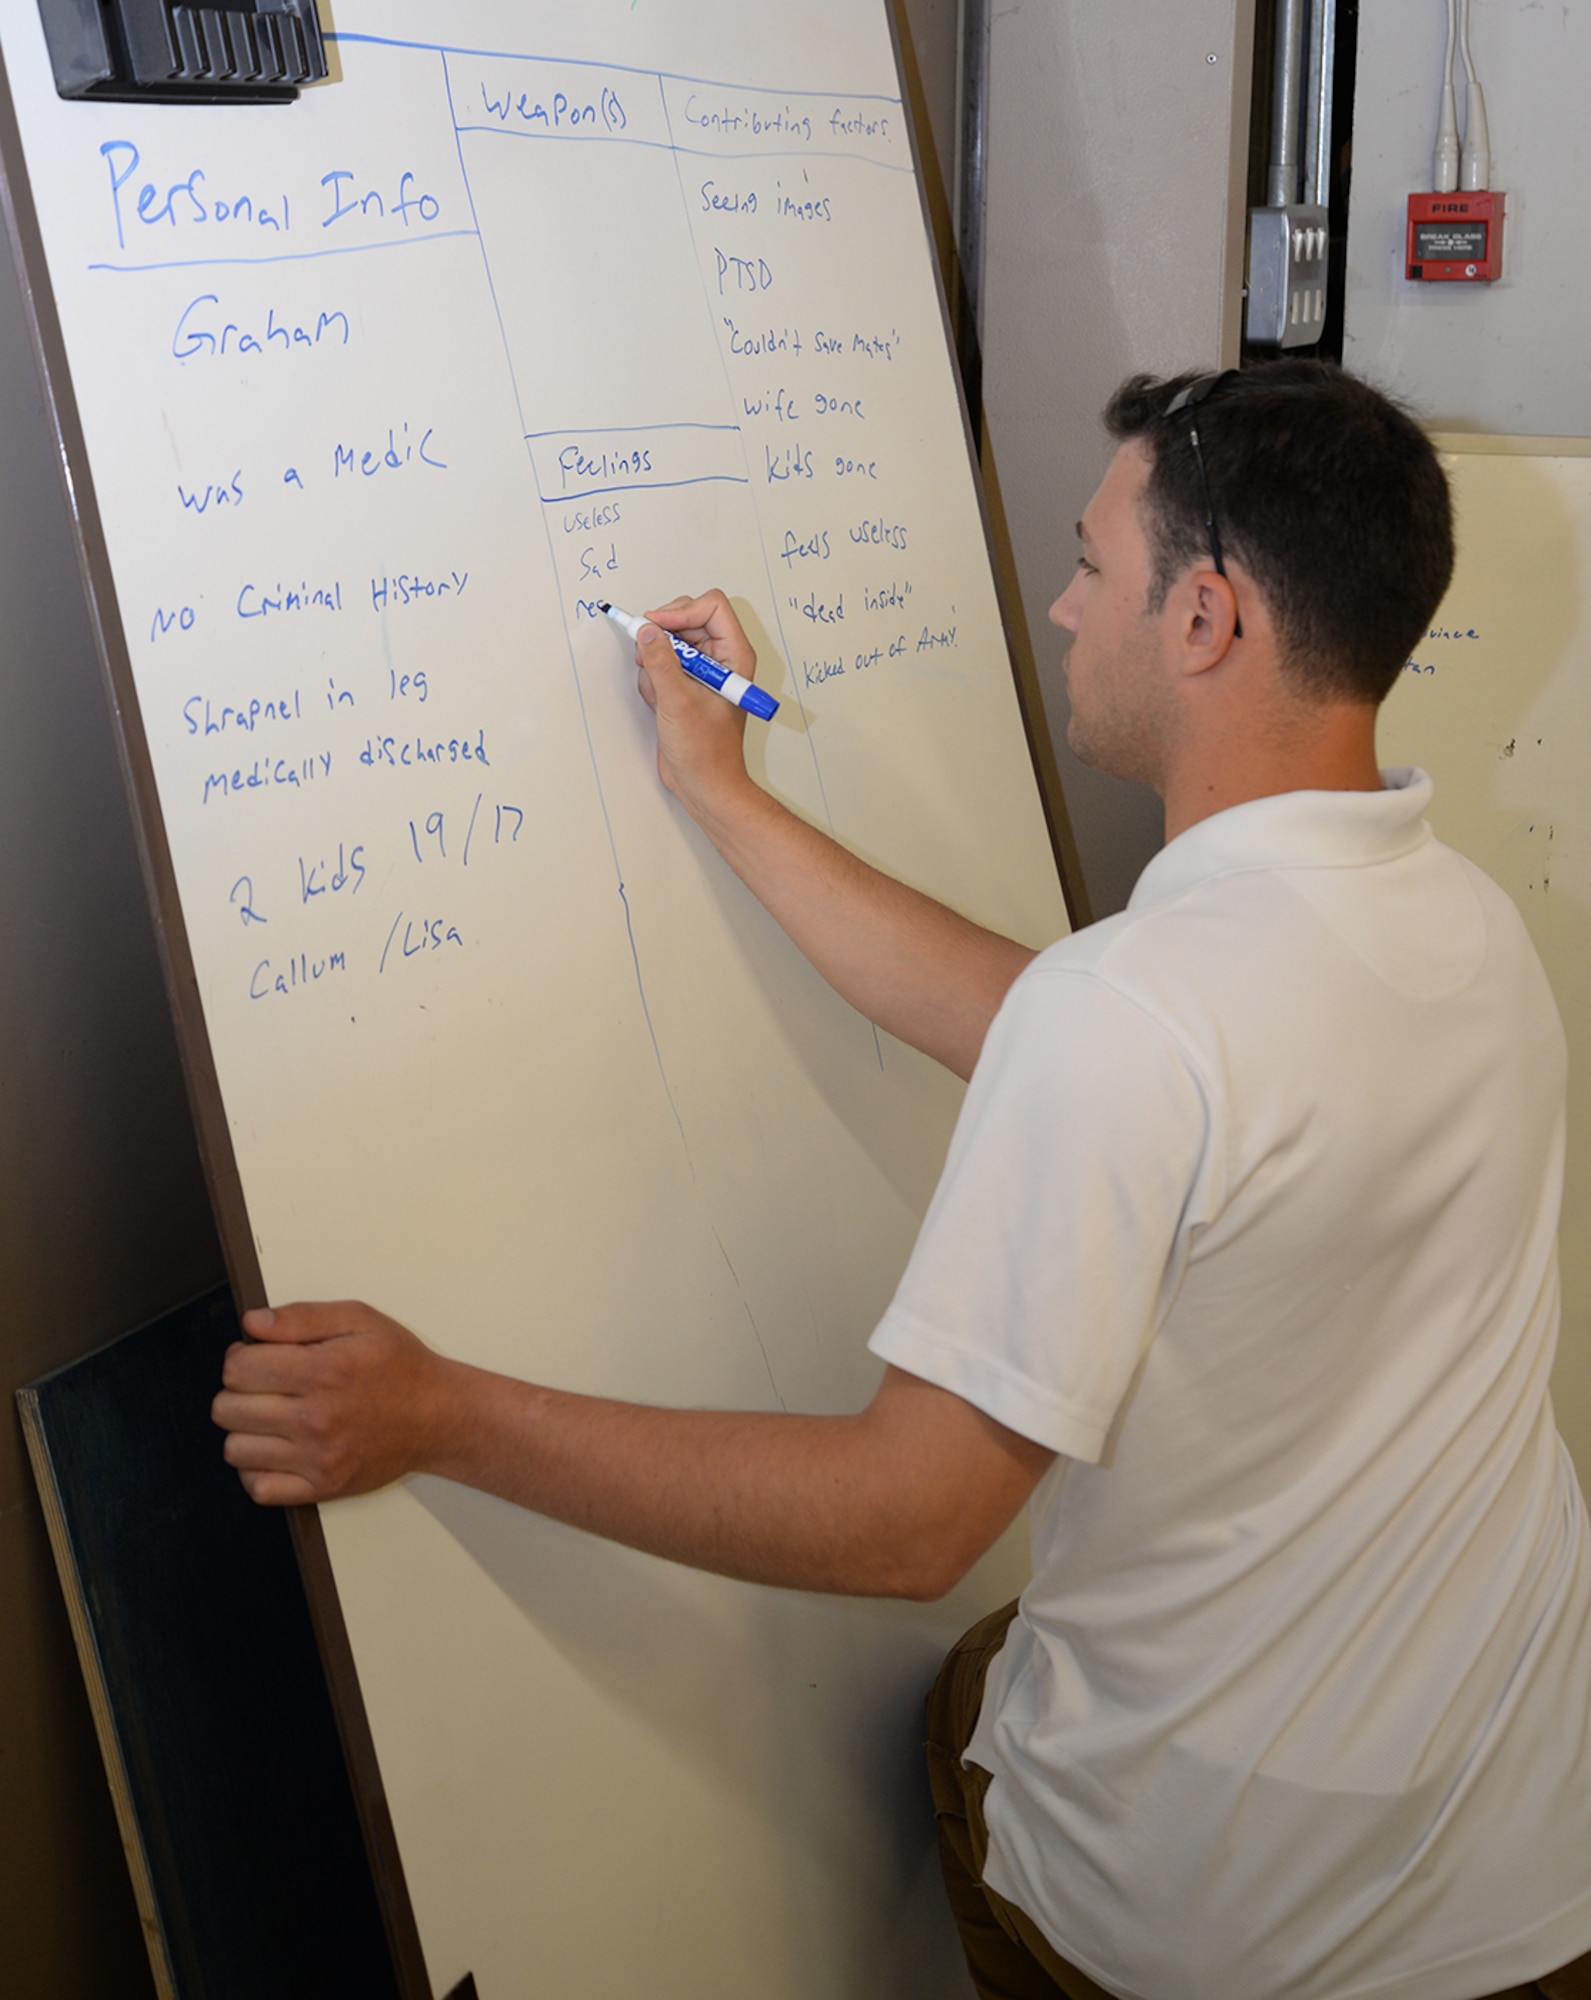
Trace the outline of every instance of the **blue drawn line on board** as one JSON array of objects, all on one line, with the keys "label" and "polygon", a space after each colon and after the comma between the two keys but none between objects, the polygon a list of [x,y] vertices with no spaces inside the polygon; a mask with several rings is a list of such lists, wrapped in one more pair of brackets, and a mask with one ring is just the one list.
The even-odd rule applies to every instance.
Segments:
[{"label": "blue drawn line on board", "polygon": [[[837,836],[832,812],[828,799],[823,769],[799,681],[792,671],[790,675],[792,695],[801,718],[803,734],[812,763],[824,820],[831,835]],[[772,573],[767,534],[761,531],[763,525],[753,489],[752,505],[758,514],[759,532],[756,540],[762,552],[768,602],[772,608],[775,630],[786,665],[797,658],[784,629],[779,593]],[[698,257],[697,274],[712,331],[726,395],[733,408],[734,391],[712,300],[708,292],[705,268]],[[696,225],[679,157],[680,148],[674,147],[676,179],[691,241],[696,243]],[[880,1032],[876,1024],[869,1023],[879,1070],[885,1069]],[[750,465],[743,428],[734,426],[740,433],[742,456],[750,486]],[[671,140],[675,132],[666,96],[663,92],[664,117]]]},{"label": "blue drawn line on board", "polygon": [[736,474],[705,474],[689,479],[606,485],[602,485],[549,495],[537,492],[544,507],[613,493],[634,492],[655,492],[712,483],[750,484],[747,476]]},{"label": "blue drawn line on board", "polygon": [[635,435],[679,431],[696,431],[740,435],[742,427],[737,424],[715,424],[689,420],[675,422],[632,425],[606,425],[581,428],[565,426],[542,431],[525,432],[526,442],[555,437],[590,435]]},{"label": "blue drawn line on board", "polygon": [[403,918],[403,912],[401,908],[394,919],[381,955],[378,967],[378,975],[384,972],[388,954],[399,924]]},{"label": "blue drawn line on board", "polygon": [[471,815],[463,848],[462,865],[467,868],[469,864],[470,847],[477,818],[483,798],[483,794],[478,793]]},{"label": "blue drawn line on board", "polygon": [[[484,49],[440,41],[385,37],[363,32],[326,31],[326,41],[402,49],[470,59],[540,63],[561,68],[609,71],[649,80],[654,78],[721,90],[884,104],[900,109],[902,100],[893,94],[829,90],[781,91],[775,87],[669,72],[643,66],[585,58],[540,56],[525,50]],[[450,84],[449,106],[453,110]]]},{"label": "blue drawn line on board", "polygon": [[[591,768],[621,904],[640,1003],[664,1095],[689,1162],[690,1146],[668,1076],[650,1008],[612,821],[603,785],[572,645],[566,627],[566,653],[576,695]],[[527,435],[523,402],[489,256],[480,227],[469,173],[455,119],[455,142],[462,177],[501,340],[522,437]],[[454,112],[452,85],[446,53],[438,49],[450,117]],[[544,512],[543,523],[550,561],[556,574],[557,560],[550,527]]]},{"label": "blue drawn line on board", "polygon": [[788,1411],[788,1405],[781,1391],[773,1370],[771,1360],[735,1267],[717,1227],[709,1214],[706,1218],[720,1253],[732,1279],[763,1361],[770,1384],[782,1410]]},{"label": "blue drawn line on board", "polygon": [[820,151],[787,152],[761,148],[744,152],[730,152],[632,137],[623,134],[545,133],[507,128],[497,124],[465,124],[458,128],[460,133],[483,134],[537,141],[618,144],[707,160],[755,160],[848,161],[872,166],[911,177],[914,171],[912,165],[879,159],[871,155],[825,148]]},{"label": "blue drawn line on board", "polygon": [[403,248],[452,239],[478,237],[478,230],[457,229],[409,236],[376,243],[329,246],[321,249],[260,256],[215,256],[148,262],[91,262],[85,268],[90,271],[130,274],[181,269],[278,264],[363,254],[367,252]]}]

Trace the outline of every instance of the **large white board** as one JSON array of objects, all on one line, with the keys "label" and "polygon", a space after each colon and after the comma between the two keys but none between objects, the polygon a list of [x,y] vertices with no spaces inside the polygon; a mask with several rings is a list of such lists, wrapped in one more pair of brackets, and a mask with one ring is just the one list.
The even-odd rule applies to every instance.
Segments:
[{"label": "large white board", "polygon": [[[250,1228],[271,1296],[368,1295],[453,1354],[566,1386],[669,1402],[817,1410],[857,1408],[876,1379],[863,1345],[906,1257],[959,1104],[953,1080],[846,1011],[743,892],[661,789],[625,640],[592,610],[723,584],[743,607],[783,709],[750,752],[770,789],[874,860],[1001,929],[1042,944],[1066,923],[1016,701],[948,362],[884,7],[837,0],[763,10],[723,0],[338,4],[335,81],[284,109],[68,105],[53,95],[34,0],[0,0],[0,30],[114,586]],[[472,1968],[482,1996],[928,1996],[965,1990],[936,1887],[916,1710],[942,1645],[1021,1577],[1007,1546],[932,1610],[834,1603],[729,1585],[614,1549],[433,1480],[326,1510],[325,1527],[430,1971],[438,1991]]]},{"label": "large white board", "polygon": [[1452,435],[1438,438],[1455,495],[1459,556],[1451,590],[1383,711],[1382,761],[1421,764],[1437,781],[1432,817],[1437,833],[1486,869],[1519,904],[1553,985],[1570,1046],[1569,1142],[1561,1248],[1564,1294],[1563,1330],[1553,1387],[1558,1419],[1584,1482],[1591,1487],[1591,775],[1591,441]]}]

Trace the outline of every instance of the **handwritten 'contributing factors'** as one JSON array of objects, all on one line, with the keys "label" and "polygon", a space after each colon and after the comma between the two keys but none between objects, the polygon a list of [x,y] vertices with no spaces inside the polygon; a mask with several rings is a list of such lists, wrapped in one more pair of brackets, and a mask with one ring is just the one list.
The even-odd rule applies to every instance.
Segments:
[{"label": "handwritten 'contributing factors'", "polygon": [[[779,706],[777,700],[745,678],[720,664],[673,634],[665,633],[684,671],[743,710],[764,720],[771,720]],[[599,602],[597,609],[609,617],[633,638],[637,638],[645,620],[622,611],[608,602]]]}]

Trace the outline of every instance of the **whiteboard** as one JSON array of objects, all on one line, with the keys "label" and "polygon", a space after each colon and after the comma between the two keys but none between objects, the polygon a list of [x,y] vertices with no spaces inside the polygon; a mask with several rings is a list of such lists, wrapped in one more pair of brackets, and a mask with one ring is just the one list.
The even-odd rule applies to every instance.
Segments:
[{"label": "whiteboard", "polygon": [[1561,1251],[1565,1317],[1552,1390],[1559,1422],[1584,1484],[1591,1488],[1591,942],[1591,521],[1591,441],[1451,435],[1437,438],[1454,491],[1459,552],[1452,588],[1382,712],[1382,762],[1419,764],[1437,782],[1431,818],[1439,835],[1481,865],[1518,903],[1551,980],[1570,1041],[1569,1138]]},{"label": "whiteboard", "polygon": [[[627,640],[593,610],[723,584],[745,613],[781,714],[749,739],[756,776],[865,856],[998,929],[1042,945],[1067,921],[1014,690],[931,270],[886,12],[881,5],[456,4],[446,11],[357,0],[336,7],[335,81],[283,109],[64,104],[52,93],[34,0],[0,0],[0,31],[78,414],[120,623],[108,651],[129,673],[170,860],[250,1238],[270,1297],[366,1295],[455,1355],[562,1386],[662,1402],[820,1411],[858,1408],[877,1378],[863,1345],[907,1256],[955,1119],[960,1086],[836,1001],[660,788]],[[935,1879],[917,1705],[945,1644],[1022,1580],[1020,1549],[1005,1544],[942,1606],[842,1604],[695,1577],[430,1479],[324,1510],[325,1531],[433,1987],[473,1970],[481,1996],[929,1996],[966,1990]]]}]

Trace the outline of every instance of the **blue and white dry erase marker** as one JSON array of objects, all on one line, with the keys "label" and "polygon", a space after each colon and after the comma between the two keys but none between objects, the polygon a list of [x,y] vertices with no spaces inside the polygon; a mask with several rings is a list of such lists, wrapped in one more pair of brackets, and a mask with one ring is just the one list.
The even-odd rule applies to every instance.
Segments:
[{"label": "blue and white dry erase marker", "polygon": [[[739,674],[723,666],[676,636],[666,633],[683,670],[743,710],[764,720],[771,720],[779,706],[777,700]],[[621,611],[610,603],[599,602],[598,609],[612,619],[634,639],[646,620]]]}]

